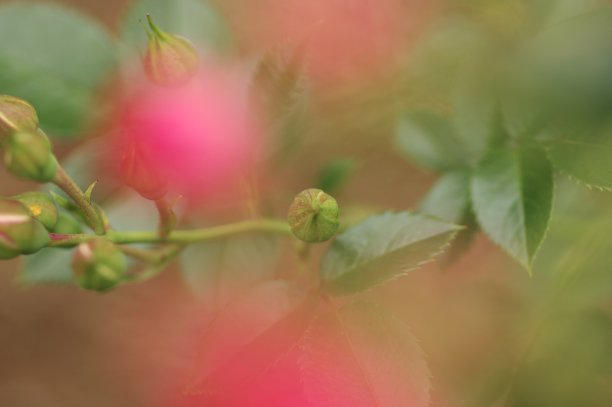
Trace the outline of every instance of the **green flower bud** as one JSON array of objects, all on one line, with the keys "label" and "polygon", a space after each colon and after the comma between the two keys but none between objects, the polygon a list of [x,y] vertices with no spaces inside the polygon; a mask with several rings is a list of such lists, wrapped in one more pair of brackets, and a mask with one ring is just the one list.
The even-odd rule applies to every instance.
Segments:
[{"label": "green flower bud", "polygon": [[46,182],[50,181],[54,178],[57,167],[57,162],[51,150],[51,144],[44,132],[40,131],[19,131],[10,135],[5,146],[4,163],[9,172],[16,176],[27,179],[40,182]]},{"label": "green flower bud", "polygon": [[53,232],[57,234],[77,234],[84,233],[80,222],[74,217],[68,213],[61,210],[58,215],[58,219],[56,224],[54,228],[53,227]]},{"label": "green flower bud", "polygon": [[84,289],[101,292],[107,291],[121,282],[127,269],[127,262],[125,257],[121,251],[110,241],[102,239],[96,239],[78,245],[75,251],[72,262],[73,273],[78,284]]},{"label": "green flower bud", "polygon": [[20,202],[29,210],[30,216],[42,223],[45,228],[49,231],[53,231],[58,221],[58,210],[52,198],[46,193],[33,191],[35,192],[29,192],[18,195],[12,198],[13,199]]},{"label": "green flower bud", "polygon": [[176,86],[185,83],[195,75],[198,69],[198,54],[191,42],[182,37],[161,31],[153,22],[151,17],[147,16],[148,23],[151,31],[147,31],[148,40],[148,48],[143,60],[144,70],[150,80],[154,83],[161,86]]},{"label": "green flower bud", "polygon": [[30,104],[23,100],[12,96],[4,95],[0,95],[0,142],[11,134],[17,131],[36,131],[39,125],[37,114],[35,110]]},{"label": "green flower bud", "polygon": [[31,217],[28,209],[24,205],[14,200],[4,199],[0,201],[0,259],[10,259],[22,254],[31,254],[46,246],[50,241],[49,235],[41,223]]},{"label": "green flower bud", "polygon": [[308,243],[323,242],[332,238],[336,233],[339,227],[339,208],[336,200],[325,192],[319,189],[308,189],[298,194],[289,208],[288,217],[288,222],[294,235],[299,239]]}]

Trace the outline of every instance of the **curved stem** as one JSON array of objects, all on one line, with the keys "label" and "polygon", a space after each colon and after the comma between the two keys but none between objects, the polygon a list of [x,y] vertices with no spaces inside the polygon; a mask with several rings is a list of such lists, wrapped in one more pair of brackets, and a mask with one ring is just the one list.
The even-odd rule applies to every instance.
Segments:
[{"label": "curved stem", "polygon": [[[134,232],[108,231],[106,237],[115,243],[120,244],[145,243],[174,243],[187,244],[210,240],[214,240],[240,234],[251,232],[264,232],[291,235],[291,231],[289,226],[284,220],[262,219],[239,222],[207,228],[190,230],[178,230],[171,232],[167,237],[160,237],[159,233],[151,231]],[[54,247],[62,247],[71,246],[97,238],[97,236],[82,234],[50,234],[52,241],[49,246]]]},{"label": "curved stem", "polygon": [[56,185],[66,193],[75,203],[82,214],[88,226],[98,235],[104,235],[106,231],[105,230],[104,224],[96,209],[82,191],[70,177],[59,163],[57,169],[53,182]]}]

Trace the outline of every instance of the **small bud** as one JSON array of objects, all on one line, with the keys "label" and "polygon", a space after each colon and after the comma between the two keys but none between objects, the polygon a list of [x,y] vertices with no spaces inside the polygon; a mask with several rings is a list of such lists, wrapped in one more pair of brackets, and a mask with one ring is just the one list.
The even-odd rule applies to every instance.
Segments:
[{"label": "small bud", "polygon": [[79,234],[84,232],[81,225],[77,219],[68,213],[64,211],[60,211],[58,215],[58,219],[56,224],[52,231],[57,234]]},{"label": "small bud", "polygon": [[16,176],[27,179],[39,182],[46,182],[50,181],[54,178],[57,167],[57,162],[51,150],[51,145],[49,139],[41,130],[36,131],[22,131],[16,132],[10,135],[5,146],[4,159],[4,163],[9,172]]},{"label": "small bud", "polygon": [[339,227],[339,208],[336,200],[332,197],[319,189],[308,189],[298,194],[289,208],[288,217],[288,222],[294,235],[301,240],[309,243],[322,242],[329,240],[335,235]]},{"label": "small bud", "polygon": [[78,284],[84,289],[102,292],[109,290],[121,282],[127,269],[127,264],[126,259],[122,252],[110,241],[102,239],[96,239],[78,245],[75,251],[72,262],[73,273]]},{"label": "small bud", "polygon": [[0,142],[11,134],[17,131],[36,131],[39,125],[37,114],[35,110],[30,104],[23,100],[12,96],[4,95],[0,95]]},{"label": "small bud", "polygon": [[147,31],[148,40],[148,48],[143,60],[144,70],[150,80],[154,83],[161,86],[176,86],[185,83],[195,75],[198,69],[198,57],[197,52],[191,42],[182,37],[161,31],[153,22],[151,17],[147,15],[148,23],[151,31]]},{"label": "small bud", "polygon": [[22,254],[31,254],[46,246],[50,241],[49,235],[41,223],[31,217],[27,208],[19,202],[8,199],[4,199],[0,201],[0,259],[10,259]]},{"label": "small bud", "polygon": [[53,199],[46,193],[34,191],[32,192],[27,192],[16,196],[12,198],[25,206],[30,212],[30,216],[42,223],[45,228],[49,231],[54,230],[58,220],[58,210]]}]

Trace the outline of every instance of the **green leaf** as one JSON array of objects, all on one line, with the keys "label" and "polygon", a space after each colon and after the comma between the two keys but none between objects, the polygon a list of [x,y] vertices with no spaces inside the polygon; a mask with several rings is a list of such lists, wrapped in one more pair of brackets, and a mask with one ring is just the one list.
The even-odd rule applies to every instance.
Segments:
[{"label": "green leaf", "polygon": [[199,46],[220,50],[227,48],[231,42],[231,35],[226,22],[210,2],[203,0],[142,0],[134,2],[123,19],[122,36],[125,54],[135,59],[147,48],[147,37],[142,23],[148,13],[155,19],[156,24],[164,31],[182,36]]},{"label": "green leaf", "polygon": [[355,170],[357,166],[355,160],[346,158],[339,158],[333,160],[326,164],[320,173],[317,184],[317,188],[331,194],[342,187],[347,181]]},{"label": "green leaf", "polygon": [[73,277],[71,264],[72,258],[72,250],[53,248],[45,248],[40,251],[32,255],[25,257],[25,265],[21,272],[17,275],[17,282],[24,285],[45,284],[73,284]]},{"label": "green leaf", "polygon": [[442,171],[461,167],[465,164],[467,158],[462,146],[458,140],[450,123],[442,117],[429,113],[414,113],[405,116],[399,120],[396,129],[396,146],[403,155],[426,168]]},{"label": "green leaf", "polygon": [[461,228],[456,225],[445,223],[423,215],[403,212],[399,213],[387,213],[370,217],[361,223],[350,228],[338,237],[323,257],[321,268],[321,277],[326,290],[334,295],[341,295],[359,292],[390,279],[416,269],[439,254]]},{"label": "green leaf", "polygon": [[251,380],[256,379],[290,351],[302,337],[313,317],[316,307],[315,299],[298,284],[277,280],[257,285],[245,295],[234,296],[235,300],[216,315],[212,323],[207,327],[200,354],[197,358],[194,375],[191,381],[190,392],[204,396],[208,403],[202,405],[220,405],[209,400],[235,391]]},{"label": "green leaf", "polygon": [[192,245],[187,247],[181,256],[181,262],[183,275],[188,285],[196,295],[209,304],[211,309],[220,309],[239,291],[243,291],[257,283],[272,279],[276,273],[282,247],[279,238],[263,234],[247,234],[220,241]]},{"label": "green leaf", "polygon": [[575,179],[592,187],[603,189],[612,189],[612,125],[608,124],[607,126],[589,130],[586,125],[552,142],[549,150],[549,155],[555,167]]},{"label": "green leaf", "polygon": [[316,318],[305,337],[300,363],[302,368],[305,394],[313,406],[390,407],[424,407],[429,405],[429,392],[431,387],[428,368],[422,351],[408,327],[400,320],[379,307],[363,302],[359,302],[344,307],[338,310],[330,308]]},{"label": "green leaf", "polygon": [[420,211],[436,217],[445,221],[458,224],[463,224],[467,214],[470,210],[470,175],[469,171],[458,171],[448,173],[440,178],[420,204]]},{"label": "green leaf", "polygon": [[420,211],[446,221],[457,224],[467,226],[464,230],[460,231],[454,241],[450,248],[440,260],[441,264],[447,266],[451,264],[460,257],[469,249],[478,229],[471,207],[470,187],[471,173],[468,171],[459,171],[449,173],[440,178],[420,204]]},{"label": "green leaf", "polygon": [[37,110],[42,128],[54,135],[66,137],[77,135],[94,111],[96,90],[107,77],[115,62],[115,48],[107,32],[95,22],[76,12],[59,6],[43,5],[8,4],[0,7],[0,38],[4,39],[0,52],[0,88],[4,94],[9,94],[20,97],[30,102]]},{"label": "green leaf", "polygon": [[551,213],[554,187],[552,166],[543,148],[535,146],[494,151],[482,163],[475,173],[472,180],[472,201],[479,224],[488,235],[531,273],[531,266],[547,230]]}]

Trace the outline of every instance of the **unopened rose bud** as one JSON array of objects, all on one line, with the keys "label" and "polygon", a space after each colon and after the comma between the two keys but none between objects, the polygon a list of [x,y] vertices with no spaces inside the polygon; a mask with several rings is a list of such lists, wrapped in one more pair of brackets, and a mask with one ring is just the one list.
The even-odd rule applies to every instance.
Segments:
[{"label": "unopened rose bud", "polygon": [[294,235],[301,240],[310,243],[323,242],[332,238],[336,233],[339,227],[339,208],[335,199],[320,189],[307,189],[296,196],[289,208],[288,217],[288,222]]},{"label": "unopened rose bud", "polygon": [[89,290],[103,292],[111,289],[121,282],[127,269],[127,264],[126,259],[122,252],[110,241],[102,239],[96,239],[78,245],[75,251],[72,262],[73,273],[78,284],[83,288]]},{"label": "unopened rose bud", "polygon": [[57,164],[56,159],[51,150],[51,145],[49,139],[41,130],[36,131],[19,131],[10,135],[6,142],[4,154],[4,163],[8,171],[14,175],[23,178],[39,182],[47,182],[52,180],[56,174]]},{"label": "unopened rose bud", "polygon": [[74,217],[66,212],[60,211],[58,216],[58,220],[53,230],[54,233],[59,234],[79,234],[83,233],[83,229],[81,223]]},{"label": "unopened rose bud", "polygon": [[154,83],[161,86],[176,86],[185,83],[195,75],[198,69],[198,54],[191,42],[182,37],[161,31],[153,22],[151,17],[147,16],[148,23],[151,31],[147,31],[148,39],[148,48],[143,60],[144,70],[150,80]]},{"label": "unopened rose bud", "polygon": [[35,110],[30,104],[23,100],[12,96],[4,95],[0,95],[0,143],[4,140],[11,134],[17,131],[36,131],[39,125],[37,114]]},{"label": "unopened rose bud", "polygon": [[58,210],[52,198],[48,194],[43,192],[34,191],[32,192],[27,192],[11,198],[21,203],[29,210],[31,217],[39,221],[49,231],[54,230],[58,221]]},{"label": "unopened rose bud", "polygon": [[31,217],[28,209],[18,201],[8,199],[0,200],[0,259],[10,259],[18,256],[22,254],[31,254],[46,246],[50,241],[49,235],[41,223]]}]

